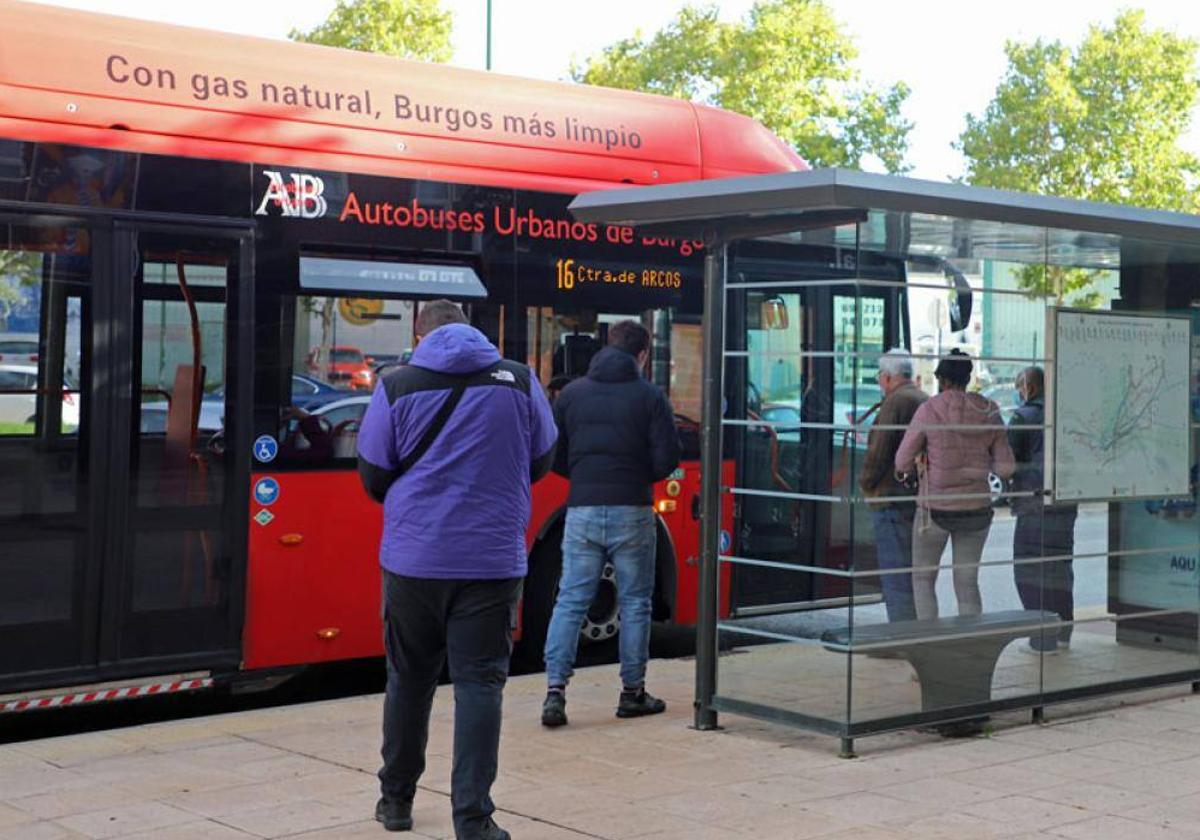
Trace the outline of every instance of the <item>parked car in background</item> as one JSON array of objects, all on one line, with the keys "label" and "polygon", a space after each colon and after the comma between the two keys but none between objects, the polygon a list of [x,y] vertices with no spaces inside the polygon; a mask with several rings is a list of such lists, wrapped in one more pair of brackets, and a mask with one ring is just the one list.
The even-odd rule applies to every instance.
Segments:
[{"label": "parked car in background", "polygon": [[[28,433],[33,434],[37,413],[38,369],[36,365],[0,363],[0,423],[22,426],[28,425]],[[80,420],[80,403],[76,384],[68,379],[63,386],[61,420],[63,433],[77,430]],[[15,430],[7,433],[27,433]]]},{"label": "parked car in background", "polygon": [[981,392],[983,396],[997,403],[1000,407],[1002,419],[1007,424],[1016,408],[1020,406],[1020,398],[1014,383],[1007,383],[991,387]]},{"label": "parked car in background", "polygon": [[873,406],[882,401],[883,397],[881,388],[876,384],[863,383],[856,386],[849,384],[835,385],[834,394],[835,399],[833,419],[834,424],[858,425],[859,429],[852,434],[856,446],[864,448],[867,444],[868,432],[875,419],[875,411],[866,416]]},{"label": "parked car in background", "polygon": [[[165,400],[142,402],[140,410],[139,430],[140,434],[166,434],[169,409],[169,403]],[[198,418],[197,431],[211,433],[221,431],[224,424],[224,403],[223,396],[208,395],[202,399]]]},{"label": "parked car in background", "polygon": [[772,424],[775,433],[779,440],[783,441],[798,442],[802,437],[801,416],[799,406],[785,403],[768,403],[762,406],[761,419]]},{"label": "parked car in background", "polygon": [[0,337],[0,364],[37,364],[39,351],[39,338],[37,334],[29,333],[2,333]]},{"label": "parked car in background", "polygon": [[411,355],[411,351],[406,351],[402,354],[392,353],[373,353],[368,356],[368,362],[378,377],[383,368],[388,367],[406,362]]},{"label": "parked car in background", "polygon": [[346,397],[322,405],[309,412],[315,416],[322,417],[331,427],[335,428],[348,421],[360,422],[370,402],[371,398],[365,395],[358,395]]},{"label": "parked car in background", "polygon": [[307,368],[310,375],[332,385],[355,390],[371,390],[375,382],[375,374],[361,349],[352,346],[340,345],[327,348],[318,347],[310,351],[307,360]]},{"label": "parked car in background", "polygon": [[[330,439],[334,457],[347,458],[355,456],[357,437],[362,419],[372,398],[366,395],[342,396],[342,398],[325,403],[307,412],[318,419],[322,430]],[[300,434],[300,421],[293,417],[286,424],[280,435],[280,441],[283,446],[301,450],[311,445]]]},{"label": "parked car in background", "polygon": [[[347,398],[348,392],[309,376],[293,374],[291,388],[292,405],[307,412],[322,405]],[[224,427],[224,388],[218,388],[203,397],[199,414],[198,431],[215,432]],[[144,434],[165,433],[168,409],[166,400],[142,402],[140,431]]]},{"label": "parked car in background", "polygon": [[[1020,397],[1014,383],[1003,383],[982,391],[982,395],[998,404],[1002,419],[1006,425],[1010,422],[1014,412],[1020,405]],[[1004,482],[998,477],[993,474],[989,474],[988,478],[992,504],[996,506],[1004,506],[1008,504],[1009,500],[1001,495],[1006,491]]]},{"label": "parked car in background", "polygon": [[335,387],[316,378],[299,374],[292,374],[291,395],[292,405],[305,410],[346,396],[346,391]]}]

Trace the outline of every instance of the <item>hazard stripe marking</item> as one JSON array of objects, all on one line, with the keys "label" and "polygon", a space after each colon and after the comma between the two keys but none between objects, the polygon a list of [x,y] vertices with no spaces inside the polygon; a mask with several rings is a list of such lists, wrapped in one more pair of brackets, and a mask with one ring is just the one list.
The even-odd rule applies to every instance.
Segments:
[{"label": "hazard stripe marking", "polygon": [[212,678],[197,678],[169,683],[156,683],[83,693],[74,693],[56,696],[9,701],[0,706],[0,713],[17,712],[133,698],[143,696],[190,691],[208,688],[214,684]]}]

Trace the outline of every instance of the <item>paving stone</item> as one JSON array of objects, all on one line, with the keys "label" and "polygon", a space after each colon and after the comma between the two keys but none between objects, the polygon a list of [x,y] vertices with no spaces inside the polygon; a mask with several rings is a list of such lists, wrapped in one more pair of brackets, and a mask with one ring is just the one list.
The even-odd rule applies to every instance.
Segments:
[{"label": "paving stone", "polygon": [[187,811],[153,801],[141,801],[128,804],[60,818],[57,822],[67,828],[92,838],[106,838],[161,829],[195,820],[195,816]]},{"label": "paving stone", "polygon": [[20,808],[12,804],[8,804],[0,803],[0,829],[3,829],[31,822],[39,818],[27,809]]},{"label": "paving stone", "polygon": [[1010,826],[1013,830],[1040,831],[1101,816],[1095,812],[1081,807],[1045,801],[1027,796],[1011,796],[966,806],[960,809],[963,813]]},{"label": "paving stone", "polygon": [[206,820],[185,823],[138,833],[121,836],[121,840],[248,840],[256,836],[213,821]]},{"label": "paving stone", "polygon": [[89,836],[71,830],[53,821],[41,821],[7,828],[0,828],[0,840],[75,840]]},{"label": "paving stone", "polygon": [[[996,716],[993,736],[954,741],[911,731],[859,739],[860,759],[839,760],[836,739],[757,720],[722,714],[720,732],[690,730],[691,662],[654,662],[651,685],[671,702],[666,715],[621,722],[612,716],[616,667],[583,669],[571,687],[572,725],[560,731],[544,731],[538,719],[544,686],[539,676],[513,678],[507,697],[499,779],[493,791],[498,821],[521,840],[741,840],[1008,838],[1121,837],[1148,840],[1200,837],[1200,698],[1157,691],[1155,702],[1090,702],[1055,708],[1051,726],[1029,726],[1027,713]],[[296,835],[315,839],[383,837],[373,818],[382,697],[374,696],[259,710],[0,747],[0,838],[129,836],[170,840]],[[414,808],[414,838],[453,838],[449,795],[452,745],[453,693],[441,690],[434,704],[428,763]],[[870,679],[891,678],[890,670],[879,667]]]},{"label": "paving stone", "polygon": [[136,799],[136,795],[127,789],[109,785],[94,785],[24,797],[11,801],[12,806],[21,809],[36,819],[53,819],[122,805]]},{"label": "paving stone", "polygon": [[1157,801],[1162,798],[1160,795],[1109,784],[1102,784],[1091,781],[1074,781],[1047,789],[1031,790],[1027,793],[1033,797],[1061,804],[1084,808],[1103,814],[1116,814]]},{"label": "paving stone", "polygon": [[1183,832],[1134,820],[1111,816],[1105,816],[1055,828],[1052,832],[1054,836],[1073,838],[1080,840],[1195,840],[1197,835],[1192,832]]}]

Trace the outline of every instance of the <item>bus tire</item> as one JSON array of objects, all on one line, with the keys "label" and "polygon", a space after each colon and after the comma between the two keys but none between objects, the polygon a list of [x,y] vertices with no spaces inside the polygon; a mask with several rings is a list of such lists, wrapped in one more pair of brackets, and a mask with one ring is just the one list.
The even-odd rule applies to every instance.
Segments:
[{"label": "bus tire", "polygon": [[562,526],[553,528],[538,544],[529,559],[529,568],[523,585],[521,608],[521,638],[514,648],[513,660],[515,665],[523,671],[539,671],[544,667],[543,651],[561,572],[561,547]]},{"label": "bus tire", "polygon": [[[544,669],[543,653],[549,625],[557,595],[563,560],[561,551],[562,525],[551,530],[535,549],[531,557],[522,597],[521,639],[514,649],[513,663],[523,671],[535,671]],[[614,661],[617,653],[619,624],[613,614],[610,620],[603,618],[599,624],[589,618],[581,629],[575,664],[580,666]],[[597,598],[597,602],[611,605],[615,614],[615,584],[611,570],[607,568]]]}]

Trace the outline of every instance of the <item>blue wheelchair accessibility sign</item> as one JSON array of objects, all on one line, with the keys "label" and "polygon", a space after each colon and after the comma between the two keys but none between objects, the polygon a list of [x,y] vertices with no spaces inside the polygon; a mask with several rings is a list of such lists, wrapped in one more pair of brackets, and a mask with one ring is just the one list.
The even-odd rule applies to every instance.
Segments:
[{"label": "blue wheelchair accessibility sign", "polygon": [[274,460],[278,453],[278,444],[275,438],[269,435],[261,435],[254,441],[253,448],[254,458],[261,463],[268,463]]},{"label": "blue wheelchair accessibility sign", "polygon": [[268,506],[274,503],[278,498],[280,494],[280,486],[276,479],[269,477],[263,477],[258,480],[254,487],[254,498],[261,505]]}]

